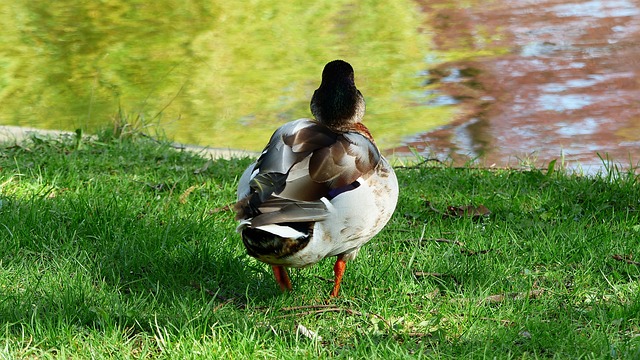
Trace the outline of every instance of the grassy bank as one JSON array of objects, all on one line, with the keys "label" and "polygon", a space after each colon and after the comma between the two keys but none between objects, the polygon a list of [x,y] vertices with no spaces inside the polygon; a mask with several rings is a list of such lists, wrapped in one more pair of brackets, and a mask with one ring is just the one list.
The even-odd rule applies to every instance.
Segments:
[{"label": "grassy bank", "polygon": [[281,294],[268,268],[245,255],[231,212],[224,207],[233,202],[237,178],[249,160],[208,160],[142,137],[125,139],[106,133],[96,138],[33,139],[22,144],[0,146],[0,357],[127,358],[308,358],[312,357],[373,358],[632,358],[640,357],[640,186],[634,176],[612,170],[598,178],[587,178],[562,172],[459,169],[432,163],[397,170],[402,192],[398,208],[388,227],[360,252],[358,259],[348,265],[340,299],[326,303],[333,262],[328,260],[315,267],[291,272],[294,292]]}]

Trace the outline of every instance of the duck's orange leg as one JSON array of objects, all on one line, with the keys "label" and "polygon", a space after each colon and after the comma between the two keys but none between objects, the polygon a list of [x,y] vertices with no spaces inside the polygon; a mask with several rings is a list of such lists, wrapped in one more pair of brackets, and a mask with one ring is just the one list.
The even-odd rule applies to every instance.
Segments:
[{"label": "duck's orange leg", "polygon": [[339,255],[334,266],[334,274],[335,276],[334,281],[334,285],[333,289],[330,294],[331,297],[338,297],[338,295],[343,275],[345,271],[346,267],[346,261],[342,258],[344,257]]},{"label": "duck's orange leg", "polygon": [[292,286],[288,275],[286,270],[284,266],[272,266],[275,278],[282,291],[287,291],[292,289]]}]

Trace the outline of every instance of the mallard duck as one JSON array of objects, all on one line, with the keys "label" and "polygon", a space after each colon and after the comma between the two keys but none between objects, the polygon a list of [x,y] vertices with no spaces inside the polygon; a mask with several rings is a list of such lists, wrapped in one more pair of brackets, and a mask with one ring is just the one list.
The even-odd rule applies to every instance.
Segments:
[{"label": "mallard duck", "polygon": [[313,94],[310,105],[314,119],[303,118],[285,124],[276,130],[259,158],[245,170],[239,181],[235,211],[239,225],[237,229],[250,256],[271,265],[277,282],[283,291],[292,289],[286,267],[302,268],[315,264],[327,257],[337,256],[334,268],[334,284],[330,297],[337,297],[347,261],[354,259],[361,248],[385,226],[395,209],[398,196],[398,183],[393,169],[378,149],[371,134],[362,122],[365,111],[365,100],[355,84],[353,67],[345,61],[335,59],[324,67],[320,86]]}]

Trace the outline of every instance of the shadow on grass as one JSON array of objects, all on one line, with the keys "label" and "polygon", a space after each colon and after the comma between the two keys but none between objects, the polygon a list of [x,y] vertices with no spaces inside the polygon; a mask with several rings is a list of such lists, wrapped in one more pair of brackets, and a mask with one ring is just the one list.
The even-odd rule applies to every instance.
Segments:
[{"label": "shadow on grass", "polygon": [[8,152],[16,160],[1,163],[3,192],[0,196],[0,318],[6,323],[36,327],[40,324],[102,328],[110,327],[147,329],[167,323],[178,328],[200,318],[202,326],[211,325],[246,306],[267,303],[280,294],[267,269],[247,256],[235,228],[232,212],[216,209],[233,202],[235,178],[250,160],[211,161],[150,142],[142,152],[139,145],[105,146],[92,143],[77,151],[57,142],[28,148],[17,147]]},{"label": "shadow on grass", "polygon": [[[386,230],[362,251],[349,272],[343,298],[336,300],[334,312],[316,312],[328,289],[313,276],[292,273],[297,290],[291,296],[280,294],[268,267],[247,256],[236,230],[232,212],[219,210],[234,201],[236,178],[249,163],[248,159],[213,162],[154,143],[103,144],[95,142],[72,148],[58,143],[11,149],[0,155],[0,316],[9,337],[34,336],[40,348],[76,347],[77,336],[116,337],[128,344],[137,334],[155,350],[164,333],[188,339],[179,346],[206,338],[207,344],[248,345],[248,353],[267,344],[277,347],[304,347],[296,326],[303,324],[323,336],[321,353],[347,357],[353,349],[401,354],[429,353],[440,354],[496,354],[513,349],[512,354],[537,353],[541,356],[575,357],[579,352],[608,351],[607,340],[633,346],[637,327],[637,266],[612,258],[612,254],[629,261],[638,247],[638,203],[636,178],[621,181],[611,178],[598,180],[532,171],[528,172],[421,167],[397,171],[402,188],[398,209]],[[442,217],[443,208],[473,203],[486,205],[492,215],[480,222],[464,217]],[[326,261],[314,268],[331,271],[331,263]],[[542,296],[520,296],[539,289]]]},{"label": "shadow on grass", "polygon": [[[233,217],[228,213],[197,219],[193,216],[171,216],[167,219],[147,219],[132,208],[124,209],[110,202],[71,199],[63,196],[50,199],[44,198],[22,201],[12,197],[3,198],[2,216],[5,228],[2,232],[10,235],[3,240],[2,263],[4,275],[0,316],[5,322],[26,323],[49,318],[58,320],[67,319],[71,324],[96,325],[108,318],[123,326],[143,325],[160,322],[187,323],[199,308],[227,304],[243,309],[251,299],[268,299],[279,294],[266,269],[255,263],[245,255],[238,237],[226,217]],[[11,229],[7,223],[15,224]]]}]

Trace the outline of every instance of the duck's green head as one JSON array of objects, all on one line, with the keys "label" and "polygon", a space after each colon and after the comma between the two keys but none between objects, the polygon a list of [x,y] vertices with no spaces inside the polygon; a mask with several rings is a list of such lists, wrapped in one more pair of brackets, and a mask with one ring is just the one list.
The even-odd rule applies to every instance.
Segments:
[{"label": "duck's green head", "polygon": [[354,77],[354,70],[350,64],[342,60],[334,60],[325,65],[322,75],[322,81],[319,88],[315,91],[311,101],[311,111],[315,118],[319,121],[330,127],[338,128],[345,127],[349,124],[359,122],[362,120],[365,110],[365,102],[363,96],[356,87]]}]

